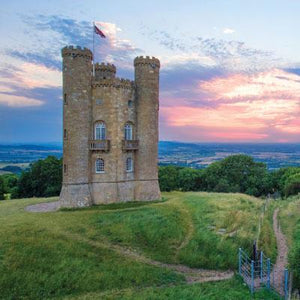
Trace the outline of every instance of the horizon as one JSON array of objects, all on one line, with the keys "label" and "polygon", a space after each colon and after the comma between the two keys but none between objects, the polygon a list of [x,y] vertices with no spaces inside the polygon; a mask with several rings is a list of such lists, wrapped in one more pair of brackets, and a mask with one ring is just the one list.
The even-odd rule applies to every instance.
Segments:
[{"label": "horizon", "polygon": [[[61,48],[67,45],[78,45],[92,49],[92,21],[107,35],[104,40],[95,35],[95,62],[103,61],[116,64],[118,76],[133,79],[133,60],[135,56],[146,55],[155,56],[161,60],[160,87],[160,140],[186,143],[255,144],[300,144],[300,41],[298,37],[300,2],[289,0],[241,2],[237,0],[226,2],[219,0],[213,1],[192,1],[185,5],[172,1],[141,3],[135,0],[125,2],[115,1],[115,6],[90,0],[76,3],[56,0],[46,3],[29,0],[22,1],[12,0],[2,5],[0,29],[2,40],[0,47],[0,144],[34,144],[62,142],[62,125]],[[152,14],[153,8],[161,14]]]},{"label": "horizon", "polygon": [[[300,142],[294,142],[290,143],[284,142],[198,142],[192,141],[188,142],[175,140],[159,140],[158,143],[164,142],[177,143],[186,144],[205,145],[218,144],[223,145],[221,144],[228,145],[293,145],[300,146]],[[0,142],[0,146],[20,146],[24,145],[25,146],[30,145],[34,146],[51,145],[63,145],[63,141],[57,142],[54,141],[50,142],[40,142],[36,141],[30,142],[31,141],[27,142],[14,142],[10,143]]]}]

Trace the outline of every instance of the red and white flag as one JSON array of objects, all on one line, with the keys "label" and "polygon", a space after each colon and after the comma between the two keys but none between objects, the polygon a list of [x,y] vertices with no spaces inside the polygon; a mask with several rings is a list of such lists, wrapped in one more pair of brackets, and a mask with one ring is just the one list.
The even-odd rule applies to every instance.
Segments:
[{"label": "red and white flag", "polygon": [[94,32],[99,35],[103,38],[107,38],[106,37],[102,31],[95,25],[94,26]]}]

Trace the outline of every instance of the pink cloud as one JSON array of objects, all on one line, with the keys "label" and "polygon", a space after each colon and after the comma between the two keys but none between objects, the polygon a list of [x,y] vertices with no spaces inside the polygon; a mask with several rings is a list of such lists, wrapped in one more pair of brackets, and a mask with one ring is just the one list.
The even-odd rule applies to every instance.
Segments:
[{"label": "pink cloud", "polygon": [[199,82],[193,93],[204,96],[208,102],[214,104],[208,107],[198,107],[195,99],[193,105],[184,100],[174,99],[175,106],[170,106],[172,99],[167,98],[162,100],[161,114],[163,120],[162,139],[168,139],[170,134],[170,139],[182,140],[182,136],[176,136],[176,131],[181,132],[181,128],[187,129],[185,133],[185,140],[198,141],[256,141],[277,142],[283,141],[295,142],[300,141],[300,76],[276,69],[251,75],[235,74],[224,77],[217,77],[207,81]]}]

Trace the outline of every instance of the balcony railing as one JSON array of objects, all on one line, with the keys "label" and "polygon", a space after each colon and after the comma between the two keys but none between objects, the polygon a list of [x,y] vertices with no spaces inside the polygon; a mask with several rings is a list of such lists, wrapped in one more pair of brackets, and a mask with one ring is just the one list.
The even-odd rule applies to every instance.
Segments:
[{"label": "balcony railing", "polygon": [[90,142],[90,150],[105,151],[109,151],[110,149],[110,140],[93,140],[91,141]]},{"label": "balcony railing", "polygon": [[139,148],[139,141],[137,140],[123,140],[122,143],[122,147],[123,151],[134,150],[138,150]]}]

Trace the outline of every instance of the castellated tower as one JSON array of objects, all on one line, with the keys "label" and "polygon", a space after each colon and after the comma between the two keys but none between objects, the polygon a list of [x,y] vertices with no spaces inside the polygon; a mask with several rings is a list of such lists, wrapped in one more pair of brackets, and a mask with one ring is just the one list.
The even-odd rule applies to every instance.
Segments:
[{"label": "castellated tower", "polygon": [[91,50],[71,47],[67,47],[62,50],[63,64],[63,183],[60,198],[61,206],[89,206],[92,202],[89,184],[90,180],[90,160],[89,141],[91,137],[90,131],[92,112],[91,98],[92,90],[91,86],[92,76],[92,55]]},{"label": "castellated tower", "polygon": [[139,140],[139,152],[136,159],[136,174],[139,179],[136,188],[136,198],[142,200],[154,200],[160,198],[160,191],[158,183],[158,122],[159,100],[159,75],[160,63],[158,59],[147,56],[146,58],[138,57],[134,60],[135,74],[136,96],[137,129]]},{"label": "castellated tower", "polygon": [[111,64],[94,64],[95,75],[92,71],[92,54],[90,50],[70,46],[62,49],[63,65],[63,134],[64,138],[63,157],[63,184],[60,197],[61,206],[66,207],[88,206],[94,204],[128,201],[143,201],[160,199],[157,164],[158,160],[157,146],[158,140],[159,74],[160,63],[158,59],[147,57],[137,57],[134,62],[135,70],[135,81],[116,78],[116,67]]}]

